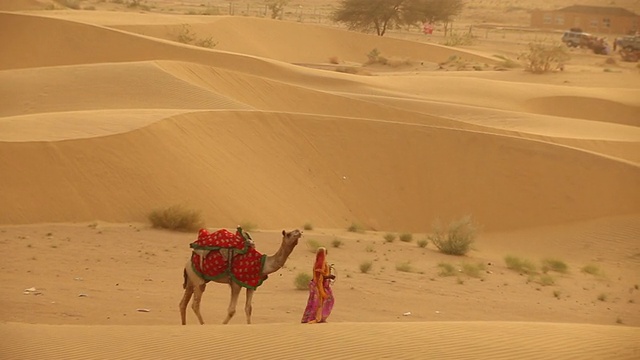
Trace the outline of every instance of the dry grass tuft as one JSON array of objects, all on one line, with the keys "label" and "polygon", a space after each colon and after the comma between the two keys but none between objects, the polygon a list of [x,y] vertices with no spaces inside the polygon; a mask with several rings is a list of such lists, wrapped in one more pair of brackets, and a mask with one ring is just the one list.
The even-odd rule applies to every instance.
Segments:
[{"label": "dry grass tuft", "polygon": [[164,209],[158,209],[154,210],[149,214],[148,218],[154,228],[161,228],[176,231],[182,231],[187,232],[196,231],[205,226],[199,211],[187,209],[184,207],[179,205],[175,205]]}]

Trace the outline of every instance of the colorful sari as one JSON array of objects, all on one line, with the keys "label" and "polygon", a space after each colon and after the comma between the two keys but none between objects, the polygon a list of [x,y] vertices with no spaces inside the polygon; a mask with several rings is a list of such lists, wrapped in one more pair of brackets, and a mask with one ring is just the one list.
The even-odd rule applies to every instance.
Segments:
[{"label": "colorful sari", "polygon": [[[327,297],[321,302],[321,296],[317,284],[314,280],[310,281],[309,286],[309,298],[302,319],[301,323],[316,322],[325,322],[331,313],[335,301],[330,284],[330,280],[323,280],[323,288]],[[320,314],[320,320],[317,319],[318,314]]]},{"label": "colorful sari", "polygon": [[309,284],[309,297],[301,323],[307,323],[326,322],[326,321],[332,310],[335,300],[332,292],[330,278],[331,274],[330,269],[326,261],[326,248],[320,247],[316,253],[316,259],[314,265],[314,271],[313,278]]}]

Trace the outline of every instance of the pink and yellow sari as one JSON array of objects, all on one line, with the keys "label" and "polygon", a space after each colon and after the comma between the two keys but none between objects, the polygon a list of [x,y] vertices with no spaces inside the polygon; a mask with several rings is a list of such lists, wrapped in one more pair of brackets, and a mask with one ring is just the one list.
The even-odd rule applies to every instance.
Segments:
[{"label": "pink and yellow sari", "polygon": [[301,323],[318,323],[325,322],[331,313],[335,301],[331,287],[331,283],[329,278],[330,274],[330,269],[326,262],[326,249],[320,247],[316,254],[316,260],[314,266],[314,275],[309,284],[309,296],[305,310],[302,319]]}]

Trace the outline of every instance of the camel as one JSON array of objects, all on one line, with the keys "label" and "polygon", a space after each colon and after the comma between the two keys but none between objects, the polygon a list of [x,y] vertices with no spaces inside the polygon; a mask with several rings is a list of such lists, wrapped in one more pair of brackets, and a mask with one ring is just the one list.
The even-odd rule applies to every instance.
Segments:
[{"label": "camel", "polygon": [[[223,274],[218,277],[206,280],[194,270],[194,254],[199,254],[201,259],[208,256],[209,252],[202,252],[198,253],[199,250],[193,250],[192,256],[185,266],[183,273],[184,275],[184,284],[183,282],[184,294],[179,305],[182,325],[186,325],[186,309],[193,295],[193,299],[192,308],[196,315],[200,324],[204,326],[204,321],[200,311],[200,305],[203,293],[205,290],[207,282],[212,281],[219,283],[229,284],[231,291],[231,297],[226,317],[222,324],[228,324],[236,312],[236,308],[240,292],[243,286],[246,288],[246,294],[245,311],[247,324],[251,324],[252,306],[252,299],[255,289],[255,287],[241,285],[232,275],[227,274]],[[277,271],[282,268],[295,247],[302,236],[302,231],[297,229],[290,232],[282,231],[282,240],[280,248],[272,256],[265,256],[263,265],[260,274],[261,279],[259,283],[256,287],[266,279],[268,275]],[[229,264],[233,263],[233,253],[231,253],[231,260],[227,260],[230,253],[226,252],[220,256],[224,256],[225,261],[230,261]],[[249,244],[253,247],[253,242],[248,238]],[[239,229],[242,235],[247,235]]]}]

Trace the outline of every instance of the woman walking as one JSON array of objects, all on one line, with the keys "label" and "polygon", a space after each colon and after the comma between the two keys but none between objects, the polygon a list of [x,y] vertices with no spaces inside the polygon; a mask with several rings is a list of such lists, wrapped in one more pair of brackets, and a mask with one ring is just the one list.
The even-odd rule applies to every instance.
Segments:
[{"label": "woman walking", "polygon": [[335,276],[331,274],[331,270],[326,260],[327,252],[326,248],[320,247],[316,252],[316,256],[313,269],[313,278],[309,284],[309,296],[306,308],[301,323],[321,323],[325,322],[330,314],[334,304],[334,299],[331,287],[331,280],[335,279]]}]

